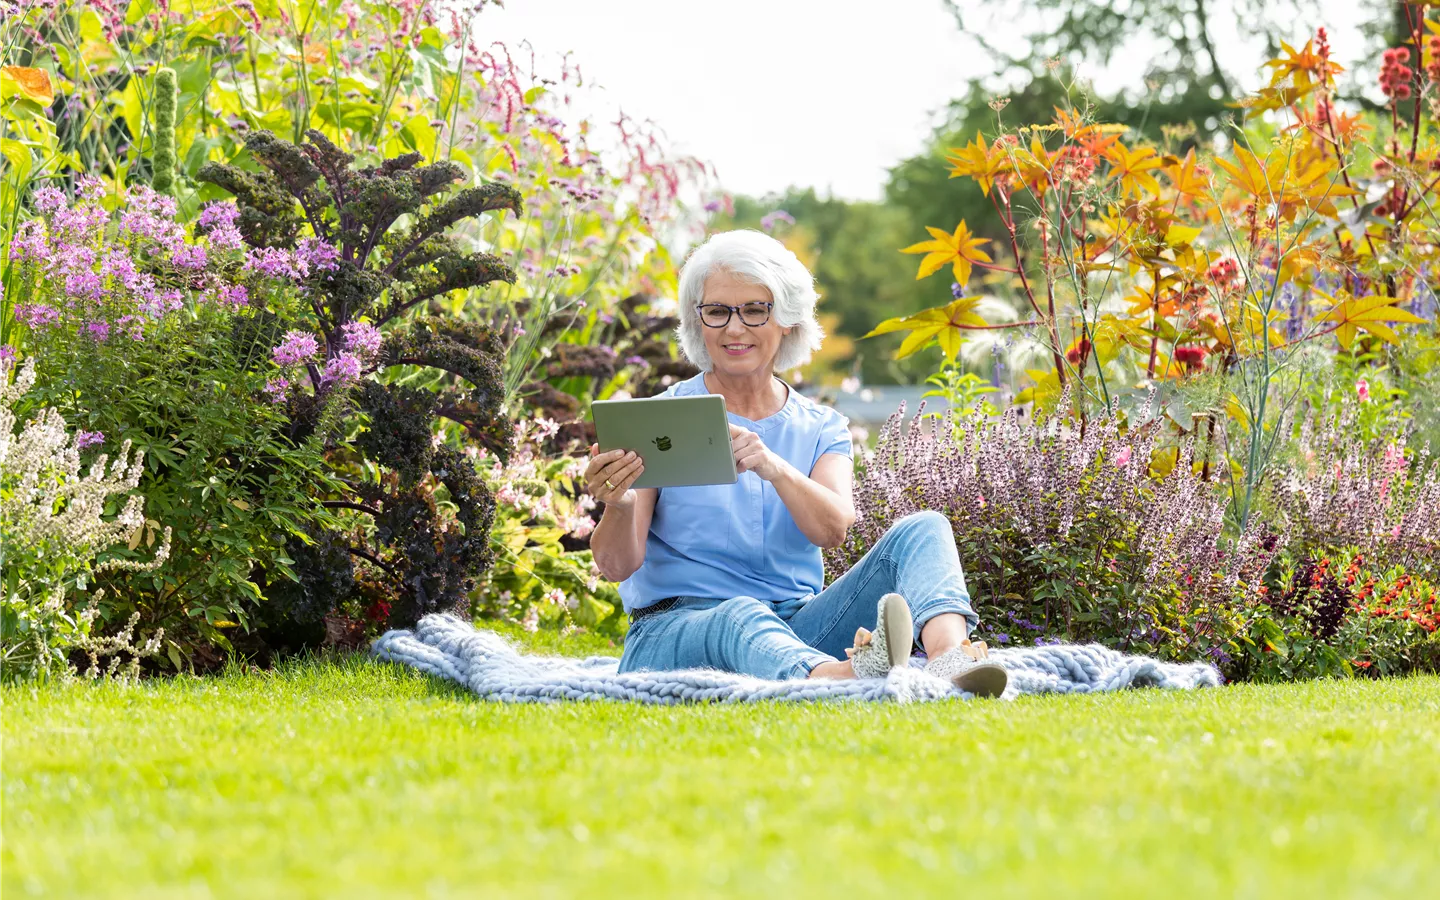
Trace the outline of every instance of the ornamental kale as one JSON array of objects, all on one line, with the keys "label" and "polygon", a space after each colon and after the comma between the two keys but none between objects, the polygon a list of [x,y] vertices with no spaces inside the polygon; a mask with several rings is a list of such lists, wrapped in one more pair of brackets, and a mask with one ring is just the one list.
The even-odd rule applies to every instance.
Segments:
[{"label": "ornamental kale", "polygon": [[309,305],[268,356],[278,369],[265,390],[289,414],[293,439],[323,433],[329,462],[345,487],[321,498],[325,507],[345,512],[347,527],[296,541],[296,552],[315,558],[315,547],[344,547],[348,565],[326,550],[323,580],[310,571],[297,582],[272,579],[270,594],[281,602],[273,613],[323,634],[323,617],[340,606],[384,596],[390,624],[408,624],[429,611],[467,605],[467,595],[490,562],[489,535],[495,503],[470,462],[437,434],[462,435],[503,459],[510,451],[511,429],[501,410],[506,395],[499,365],[504,350],[492,330],[426,314],[441,297],[517,277],[496,255],[464,249],[451,229],[486,215],[523,209],[519,192],[498,183],[450,191],[466,174],[450,161],[424,165],[416,152],[363,167],[318,131],[309,131],[308,142],[297,146],[264,131],[248,135],[245,147],[262,168],[255,172],[209,163],[197,176],[234,194],[237,212],[218,227],[234,227],[249,247],[250,266],[296,282]]}]

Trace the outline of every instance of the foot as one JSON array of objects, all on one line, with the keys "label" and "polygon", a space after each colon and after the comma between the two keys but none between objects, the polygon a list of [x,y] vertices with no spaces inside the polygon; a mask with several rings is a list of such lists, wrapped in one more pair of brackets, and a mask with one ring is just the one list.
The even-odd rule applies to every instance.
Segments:
[{"label": "foot", "polygon": [[908,661],[914,638],[913,623],[908,605],[902,595],[891,593],[882,597],[877,606],[877,623],[873,633],[866,633],[863,628],[857,633],[855,646],[848,651],[857,678],[882,678],[893,668],[904,664]]},{"label": "foot", "polygon": [[926,673],[948,680],[960,690],[982,697],[997,697],[1002,694],[1008,682],[1008,675],[1003,667],[986,659],[974,659],[968,646],[957,646],[928,662],[925,668]]}]

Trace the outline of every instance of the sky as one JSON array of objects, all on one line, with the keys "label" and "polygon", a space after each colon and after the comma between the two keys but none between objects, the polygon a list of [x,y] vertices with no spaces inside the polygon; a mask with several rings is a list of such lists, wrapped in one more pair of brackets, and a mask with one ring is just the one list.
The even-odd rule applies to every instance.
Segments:
[{"label": "sky", "polygon": [[[567,50],[599,90],[590,93],[586,112],[613,122],[615,109],[657,123],[679,151],[712,162],[724,189],[756,196],[797,185],[848,199],[879,199],[889,167],[920,150],[949,100],[964,93],[970,81],[989,74],[987,60],[974,40],[962,33],[940,0],[507,0],[504,7],[486,7],[478,22],[482,37],[512,46],[528,38],[543,68]],[[1219,15],[1216,30],[1222,63],[1236,70],[1253,70],[1262,59],[1237,17]],[[1105,70],[1079,72],[1102,90],[1141,83],[1145,62],[1156,50],[1142,39]],[[1346,61],[1362,50],[1351,3],[1333,3],[1325,16],[1337,60]],[[1003,15],[1017,0],[962,0],[962,7]]]}]

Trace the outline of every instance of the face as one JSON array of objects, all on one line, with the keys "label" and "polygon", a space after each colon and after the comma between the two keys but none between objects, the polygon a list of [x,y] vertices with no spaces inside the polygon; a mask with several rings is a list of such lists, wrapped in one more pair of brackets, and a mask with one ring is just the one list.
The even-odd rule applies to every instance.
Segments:
[{"label": "face", "polygon": [[[782,340],[793,329],[778,325],[773,308],[765,324],[757,327],[744,325],[738,313],[732,314],[726,327],[718,328],[701,325],[704,343],[717,373],[738,377],[757,373],[770,374]],[[711,273],[705,282],[702,303],[741,307],[748,303],[772,303],[772,296],[766,287],[739,279],[722,268]]]}]

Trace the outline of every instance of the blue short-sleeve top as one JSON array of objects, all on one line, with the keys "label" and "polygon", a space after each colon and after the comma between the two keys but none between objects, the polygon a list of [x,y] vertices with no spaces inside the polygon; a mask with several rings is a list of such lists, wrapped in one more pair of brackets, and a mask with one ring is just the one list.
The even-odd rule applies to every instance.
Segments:
[{"label": "blue short-sleeve top", "polygon": [[[747,596],[775,603],[817,593],[823,588],[822,551],[803,534],[773,486],[751,472],[743,472],[733,484],[661,488],[647,538],[645,559],[638,571],[617,586],[627,612],[673,596],[724,598]],[[831,408],[812,401],[787,385],[788,396],[780,411],[757,421],[727,412],[730,422],[755,432],[770,449],[807,476],[825,453],[853,456],[847,418]],[[708,393],[703,373],[672,385],[662,396],[704,395]]]}]

